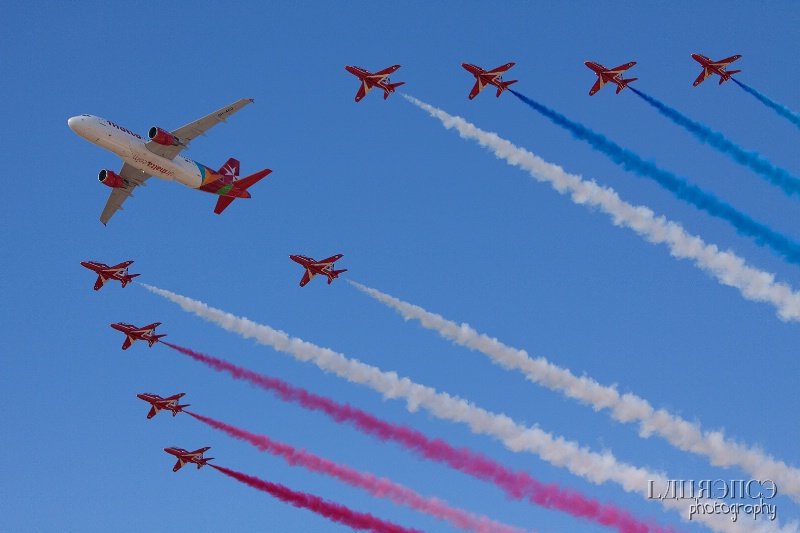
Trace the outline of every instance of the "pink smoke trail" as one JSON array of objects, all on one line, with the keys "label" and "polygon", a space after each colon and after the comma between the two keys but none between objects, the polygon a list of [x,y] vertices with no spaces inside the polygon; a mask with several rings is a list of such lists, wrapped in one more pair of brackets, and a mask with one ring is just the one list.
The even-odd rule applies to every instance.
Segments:
[{"label": "pink smoke trail", "polygon": [[343,505],[325,500],[317,496],[292,490],[282,485],[273,483],[220,466],[208,464],[218,471],[254,488],[266,492],[275,497],[296,507],[308,509],[335,522],[344,524],[356,530],[367,530],[379,533],[423,533],[415,529],[409,529],[375,517],[371,514],[354,511]]},{"label": "pink smoke trail", "polygon": [[390,440],[427,459],[448,465],[452,468],[481,480],[493,483],[510,497],[516,499],[525,499],[536,505],[565,512],[573,516],[616,529],[622,533],[663,533],[676,531],[671,527],[664,528],[653,523],[639,520],[629,512],[611,503],[601,503],[595,499],[590,499],[574,489],[563,489],[556,484],[543,484],[525,472],[514,471],[481,454],[465,448],[455,448],[441,439],[430,439],[420,432],[405,426],[388,423],[349,405],[343,405],[321,396],[316,395],[275,378],[259,374],[205,354],[162,341],[167,346],[209,366],[217,371],[230,373],[235,379],[241,379],[272,392],[284,401],[296,403],[309,410],[321,411],[340,423],[348,423],[365,433],[385,441]]},{"label": "pink smoke trail", "polygon": [[484,516],[478,516],[463,510],[455,508],[436,498],[425,498],[407,487],[369,473],[363,473],[350,467],[338,464],[303,450],[298,450],[287,444],[275,441],[266,436],[255,434],[243,429],[188,411],[183,411],[200,421],[233,437],[247,442],[261,450],[283,458],[288,464],[301,466],[309,470],[335,477],[352,486],[366,490],[376,497],[391,499],[394,503],[408,506],[416,510],[432,515],[441,520],[445,520],[462,529],[485,533],[521,533],[521,529],[496,522]]}]

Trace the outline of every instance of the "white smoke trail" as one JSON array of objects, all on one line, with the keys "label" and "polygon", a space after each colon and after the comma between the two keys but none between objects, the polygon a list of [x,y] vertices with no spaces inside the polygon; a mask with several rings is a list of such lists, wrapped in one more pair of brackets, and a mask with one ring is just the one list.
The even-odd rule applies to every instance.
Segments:
[{"label": "white smoke trail", "polygon": [[456,117],[407,95],[403,94],[406,99],[441,121],[447,129],[455,128],[461,137],[474,140],[511,165],[525,169],[536,181],[547,182],[561,194],[570,194],[574,203],[595,206],[611,216],[615,225],[629,227],[652,243],[665,243],[674,257],[692,259],[697,267],[714,276],[720,283],[737,288],[744,298],[753,301],[770,303],[776,307],[779,318],[786,321],[800,321],[800,294],[784,283],[776,282],[773,274],[747,266],[742,258],[729,251],[721,252],[716,245],[705,243],[701,238],[688,234],[679,224],[656,216],[652,210],[644,206],[635,206],[623,201],[613,189],[601,186],[564,171],[561,167],[547,162],[528,151],[515,145],[493,133],[483,131],[460,117]]},{"label": "white smoke trail", "polygon": [[544,357],[532,358],[524,351],[507,346],[496,339],[479,333],[466,323],[457,324],[429,311],[347,279],[350,284],[371,297],[399,312],[405,320],[417,320],[425,328],[437,331],[441,336],[458,344],[483,353],[504,368],[519,370],[531,381],[592,406],[595,411],[610,409],[612,418],[623,423],[639,422],[640,437],[648,437],[654,433],[663,437],[676,448],[708,457],[714,466],[738,466],[756,479],[771,479],[783,492],[800,501],[800,470],[761,452],[727,439],[721,431],[703,431],[698,424],[689,422],[662,409],[656,410],[644,399],[630,393],[622,394],[613,386],[604,386],[587,376],[577,377],[568,370],[551,363]]},{"label": "white smoke trail", "polygon": [[[593,452],[561,437],[555,437],[537,427],[522,427],[506,415],[492,413],[462,399],[413,382],[407,378],[401,378],[394,372],[386,372],[328,349],[320,347],[272,328],[209,306],[205,303],[152,286],[140,284],[150,291],[178,304],[184,309],[227,330],[289,354],[300,361],[313,363],[324,371],[333,373],[351,382],[365,385],[380,393],[386,398],[405,400],[409,411],[414,412],[423,407],[435,417],[467,424],[474,433],[488,435],[496,438],[512,451],[529,451],[555,466],[564,467],[574,474],[599,485],[608,481],[616,482],[627,492],[637,493],[647,498],[647,489],[649,481],[656,487],[668,487],[667,475],[620,462],[608,451],[601,453]],[[743,522],[735,523],[723,515],[706,514],[693,517],[717,532],[736,533],[743,531]],[[688,519],[688,504],[680,499],[659,499],[665,507],[683,511],[682,518]],[[761,522],[758,531],[776,531],[777,524]],[[786,533],[797,532],[797,526],[780,530]]]}]

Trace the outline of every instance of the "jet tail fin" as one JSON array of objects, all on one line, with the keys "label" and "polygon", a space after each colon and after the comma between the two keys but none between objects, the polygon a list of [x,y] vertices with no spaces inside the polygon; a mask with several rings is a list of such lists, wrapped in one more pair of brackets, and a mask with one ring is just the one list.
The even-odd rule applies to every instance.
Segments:
[{"label": "jet tail fin", "polygon": [[512,80],[505,82],[501,82],[501,86],[497,91],[496,97],[498,97],[499,99],[500,94],[505,90],[507,90],[510,85],[518,82],[518,80]]},{"label": "jet tail fin", "polygon": [[142,275],[140,274],[131,274],[121,281],[121,283],[123,288],[130,282],[132,281],[132,278]]},{"label": "jet tail fin", "polygon": [[343,269],[341,270],[335,270],[329,271],[328,280],[328,284],[332,283],[333,279],[338,278],[338,275],[347,271],[347,269]]},{"label": "jet tail fin", "polygon": [[232,190],[226,195],[220,196],[214,210],[215,214],[220,214],[237,198],[249,198],[250,194],[246,190],[259,181],[271,172],[271,169],[265,169],[261,171],[241,179],[234,181]]},{"label": "jet tail fin", "polygon": [[616,94],[620,93],[622,89],[628,85],[628,83],[638,80],[638,78],[632,78],[628,79],[620,79],[621,83],[617,85]]},{"label": "jet tail fin", "polygon": [[389,84],[387,85],[388,89],[389,90],[384,92],[384,100],[388,98],[389,92],[394,92],[396,87],[398,87],[406,83],[404,82],[399,82],[397,83]]},{"label": "jet tail fin", "polygon": [[720,85],[731,78],[731,75],[742,71],[740,70],[734,70],[730,71],[726,71],[728,75],[729,76],[724,77],[720,77],[720,81],[719,83]]}]

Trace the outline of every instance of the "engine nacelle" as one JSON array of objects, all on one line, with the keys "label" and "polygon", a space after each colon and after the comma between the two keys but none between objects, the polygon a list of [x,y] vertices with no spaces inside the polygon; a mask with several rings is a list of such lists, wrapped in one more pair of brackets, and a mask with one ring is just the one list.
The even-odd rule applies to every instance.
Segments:
[{"label": "engine nacelle", "polygon": [[99,171],[98,180],[105,185],[112,188],[120,188],[127,184],[126,180],[114,172],[110,170],[104,170]]},{"label": "engine nacelle", "polygon": [[180,145],[179,139],[170,133],[158,127],[151,127],[148,133],[149,139],[159,144],[166,146],[176,146]]}]

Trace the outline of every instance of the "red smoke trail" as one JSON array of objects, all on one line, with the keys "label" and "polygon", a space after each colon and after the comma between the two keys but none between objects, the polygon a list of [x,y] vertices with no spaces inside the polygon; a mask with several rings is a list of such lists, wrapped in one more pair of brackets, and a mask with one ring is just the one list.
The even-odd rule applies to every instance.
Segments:
[{"label": "red smoke trail", "polygon": [[603,503],[585,496],[573,489],[562,489],[556,484],[543,484],[525,472],[514,471],[481,454],[465,448],[455,448],[441,439],[430,439],[420,432],[404,426],[388,423],[354,407],[337,403],[329,399],[292,386],[278,379],[259,374],[213,357],[162,341],[166,345],[221,372],[228,372],[236,379],[242,379],[274,393],[284,401],[296,403],[309,410],[321,411],[340,423],[347,422],[363,432],[385,441],[390,440],[398,443],[422,457],[448,465],[452,468],[484,481],[492,482],[514,499],[524,498],[536,505],[565,512],[573,516],[617,529],[622,533],[660,533],[673,532],[674,528],[664,528],[653,523],[641,521],[627,511],[609,503]]},{"label": "red smoke trail", "polygon": [[259,490],[266,492],[275,497],[296,507],[306,508],[335,522],[341,523],[357,530],[369,530],[378,533],[423,533],[415,529],[410,529],[376,518],[370,514],[357,512],[337,503],[324,500],[319,497],[306,493],[294,491],[282,485],[265,481],[258,478],[215,465],[208,464],[221,472],[241,482]]},{"label": "red smoke trail", "polygon": [[496,522],[486,517],[475,515],[464,510],[452,507],[445,502],[436,498],[426,498],[406,487],[384,478],[379,478],[372,474],[361,472],[345,465],[338,464],[303,450],[298,450],[291,446],[271,439],[195,413],[183,411],[200,421],[233,437],[247,442],[261,450],[284,458],[291,466],[299,465],[309,470],[326,474],[337,478],[352,486],[361,488],[380,498],[389,498],[394,502],[430,514],[439,519],[448,521],[459,528],[484,533],[521,533],[522,530]]}]

